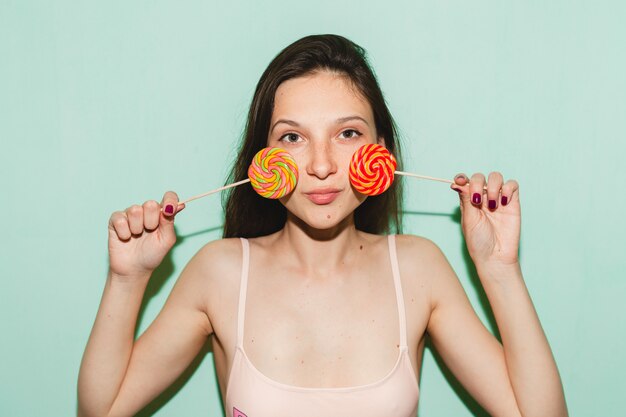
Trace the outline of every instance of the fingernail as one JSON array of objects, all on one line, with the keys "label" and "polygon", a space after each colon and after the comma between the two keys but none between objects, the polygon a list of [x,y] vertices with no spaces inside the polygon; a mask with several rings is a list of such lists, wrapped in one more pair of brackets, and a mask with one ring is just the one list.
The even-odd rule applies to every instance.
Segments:
[{"label": "fingernail", "polygon": [[501,204],[504,206],[508,204],[508,198],[506,196],[502,196],[501,200]]},{"label": "fingernail", "polygon": [[462,193],[462,190],[460,189],[452,188],[453,190],[460,194]]},{"label": "fingernail", "polygon": [[490,210],[495,210],[496,208],[496,201],[494,200],[489,200],[488,202],[488,206]]},{"label": "fingernail", "polygon": [[474,204],[478,205],[481,204],[481,194],[478,193],[474,193],[473,196],[472,200]]},{"label": "fingernail", "polygon": [[174,210],[173,205],[169,204],[167,205],[166,205],[165,209],[165,213],[170,214],[172,214]]}]

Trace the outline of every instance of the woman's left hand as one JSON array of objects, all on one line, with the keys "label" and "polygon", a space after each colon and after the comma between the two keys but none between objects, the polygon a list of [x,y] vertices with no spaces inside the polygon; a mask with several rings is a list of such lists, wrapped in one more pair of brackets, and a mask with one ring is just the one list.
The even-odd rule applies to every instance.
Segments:
[{"label": "woman's left hand", "polygon": [[474,173],[470,180],[463,174],[458,174],[455,178],[451,188],[460,193],[461,204],[462,228],[469,253],[477,268],[486,265],[512,265],[519,262],[518,256],[520,235],[521,219],[519,196],[519,186],[516,180],[509,180],[505,183],[500,172],[490,172],[487,182],[483,173]]}]

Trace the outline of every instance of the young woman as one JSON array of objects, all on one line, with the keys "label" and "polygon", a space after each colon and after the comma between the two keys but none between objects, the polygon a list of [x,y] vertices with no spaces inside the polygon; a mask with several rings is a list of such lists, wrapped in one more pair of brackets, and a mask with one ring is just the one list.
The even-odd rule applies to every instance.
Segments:
[{"label": "young woman", "polygon": [[209,336],[213,341],[215,363],[226,416],[267,417],[288,416],[415,416],[418,402],[418,380],[426,333],[447,365],[467,390],[492,416],[567,416],[559,374],[522,277],[518,256],[520,208],[518,183],[504,180],[501,173],[457,175],[451,188],[459,193],[464,237],[497,322],[502,344],[479,321],[450,265],[434,242],[418,236],[385,235],[393,225],[399,231],[399,181],[380,196],[366,198],[351,187],[348,176],[350,156],[362,145],[377,142],[399,156],[394,123],[362,49],[342,36],[325,35],[305,37],[281,51],[262,75],[252,101],[244,141],[230,179],[242,180],[255,152],[266,146],[283,147],[293,156],[300,170],[296,190],[277,201],[260,198],[249,186],[240,186],[227,196],[224,239],[204,245],[184,269],[159,315],[137,341],[133,339],[138,312],[150,275],[175,243],[174,218],[184,207],[174,192],[166,192],[161,203],[152,200],[112,214],[109,225],[110,268],[100,308],[82,361],[78,384],[79,416],[132,416],[175,380],[199,352]]}]

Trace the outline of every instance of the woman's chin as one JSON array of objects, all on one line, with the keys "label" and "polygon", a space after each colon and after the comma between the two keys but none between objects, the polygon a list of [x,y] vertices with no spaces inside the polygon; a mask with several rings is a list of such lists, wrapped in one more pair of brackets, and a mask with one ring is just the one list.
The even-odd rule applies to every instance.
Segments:
[{"label": "woman's chin", "polygon": [[347,215],[342,216],[334,210],[318,210],[314,213],[304,213],[300,216],[295,213],[290,213],[290,219],[302,229],[313,231],[316,230],[325,231],[339,227],[343,227],[353,223],[351,213]]},{"label": "woman's chin", "polygon": [[281,203],[284,205],[288,212],[288,219],[293,222],[301,229],[313,231],[313,230],[326,231],[338,228],[341,229],[354,225],[354,212],[365,199],[365,197],[359,196],[343,195],[327,204],[317,204],[306,199],[288,198],[281,199]]}]

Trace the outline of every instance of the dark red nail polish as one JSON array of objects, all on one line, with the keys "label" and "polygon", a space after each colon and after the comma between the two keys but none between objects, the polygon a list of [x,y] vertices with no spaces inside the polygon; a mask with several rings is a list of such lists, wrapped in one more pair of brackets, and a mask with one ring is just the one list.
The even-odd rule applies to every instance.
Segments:
[{"label": "dark red nail polish", "polygon": [[501,204],[504,206],[508,204],[508,198],[506,196],[502,196],[501,200]]},{"label": "dark red nail polish", "polygon": [[460,194],[462,193],[462,190],[460,189],[452,188],[453,190]]},{"label": "dark red nail polish", "polygon": [[478,193],[474,193],[473,196],[472,200],[474,204],[478,205],[481,204],[481,194]]},{"label": "dark red nail polish", "polygon": [[167,205],[166,205],[165,209],[165,213],[170,214],[174,213],[173,212],[173,205],[169,204]]},{"label": "dark red nail polish", "polygon": [[496,201],[494,200],[489,200],[488,203],[488,208],[491,210],[495,210],[496,208]]}]

